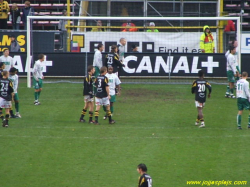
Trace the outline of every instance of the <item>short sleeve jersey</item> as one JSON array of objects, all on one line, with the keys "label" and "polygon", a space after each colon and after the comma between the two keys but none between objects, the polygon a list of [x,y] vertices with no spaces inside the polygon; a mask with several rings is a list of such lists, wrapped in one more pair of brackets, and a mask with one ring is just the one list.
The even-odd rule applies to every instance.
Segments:
[{"label": "short sleeve jersey", "polygon": [[12,66],[14,66],[13,59],[13,58],[9,56],[5,57],[3,54],[0,58],[0,62],[3,62],[5,64],[5,68],[4,71],[9,71]]},{"label": "short sleeve jersey", "polygon": [[93,81],[94,83],[92,76],[89,74],[84,77],[84,81],[83,85],[84,87],[83,91],[83,95],[90,95],[91,93],[92,91],[93,93]]},{"label": "short sleeve jersey", "polygon": [[206,99],[206,89],[210,90],[209,91],[210,94],[212,90],[211,84],[207,81],[203,79],[198,79],[194,81],[192,85],[192,89],[191,92],[194,93],[195,93],[195,100],[201,103],[205,103]]},{"label": "short sleeve jersey", "polygon": [[113,67],[113,71],[115,74],[118,70],[118,67],[124,65],[120,62],[119,57],[119,55],[115,53],[110,53],[106,55],[105,64],[106,67],[112,66]]},{"label": "short sleeve jersey", "polygon": [[151,176],[145,173],[146,174],[141,175],[139,178],[139,180],[138,187],[152,187],[152,180]]},{"label": "short sleeve jersey", "polygon": [[121,84],[121,82],[119,78],[118,78],[116,74],[112,73],[112,74],[107,73],[105,76],[108,78],[109,83],[108,83],[109,85],[110,95],[113,95],[111,96],[115,95],[115,89],[117,85]]},{"label": "short sleeve jersey", "polygon": [[1,78],[0,81],[0,97],[8,101],[11,101],[12,99],[12,95],[11,95],[14,91],[12,82],[8,79]]},{"label": "short sleeve jersey", "polygon": [[108,83],[108,78],[104,75],[100,75],[96,78],[95,83],[97,90],[96,97],[99,98],[103,98],[108,96],[106,89],[107,86],[109,86]]}]

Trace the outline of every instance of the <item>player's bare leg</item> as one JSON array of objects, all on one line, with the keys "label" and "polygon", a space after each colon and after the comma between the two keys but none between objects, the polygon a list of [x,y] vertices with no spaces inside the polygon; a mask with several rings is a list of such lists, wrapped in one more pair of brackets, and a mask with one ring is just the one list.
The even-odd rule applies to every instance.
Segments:
[{"label": "player's bare leg", "polygon": [[35,89],[35,93],[33,94],[35,94],[35,98],[34,105],[40,105],[40,102],[38,101],[40,94],[42,90],[42,88],[38,88],[40,89]]},{"label": "player's bare leg", "polygon": [[229,84],[230,90],[230,98],[235,98],[234,93],[233,95],[234,91],[234,82],[230,82]]},{"label": "player's bare leg", "polygon": [[203,115],[203,111],[202,113],[203,107],[197,107],[199,120],[200,120],[201,124],[199,127],[201,128],[205,127],[205,125]]},{"label": "player's bare leg", "polygon": [[195,125],[198,126],[200,121],[199,115],[197,115],[197,119],[196,120]]}]

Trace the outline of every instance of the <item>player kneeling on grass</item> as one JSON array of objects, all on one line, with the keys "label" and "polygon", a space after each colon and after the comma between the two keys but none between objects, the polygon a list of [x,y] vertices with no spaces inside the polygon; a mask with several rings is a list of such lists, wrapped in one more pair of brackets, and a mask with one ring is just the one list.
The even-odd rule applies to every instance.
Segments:
[{"label": "player kneeling on grass", "polygon": [[18,70],[16,68],[12,67],[9,72],[9,81],[10,79],[13,84],[14,92],[14,99],[15,105],[16,115],[14,115],[13,111],[12,107],[10,111],[11,118],[21,118],[21,116],[19,112],[19,99],[17,91],[18,87],[18,77],[17,72]]},{"label": "player kneeling on grass", "polygon": [[229,88],[226,93],[225,97],[234,98],[235,98],[234,93],[233,95],[234,87],[235,77],[240,77],[239,71],[238,73],[236,66],[237,66],[236,56],[235,58],[236,48],[234,46],[230,46],[230,53],[227,57],[227,75],[229,84]]},{"label": "player kneeling on grass", "polygon": [[[113,115],[114,109],[114,105],[113,107],[115,100],[116,102],[116,94],[119,95],[120,95],[120,86],[121,82],[117,75],[113,73],[113,67],[111,66],[109,67],[108,68],[108,72],[105,76],[108,78],[109,84],[108,82],[109,86],[110,100],[110,107],[111,115]],[[104,105],[103,107],[104,111],[106,111],[106,107]],[[103,119],[106,120],[107,116],[106,114]],[[117,94],[116,92],[117,90]]]},{"label": "player kneeling on grass", "polygon": [[106,114],[109,119],[109,123],[112,124],[116,122],[112,119],[112,118],[110,110],[110,100],[109,102],[110,97],[108,81],[108,78],[105,76],[107,72],[107,68],[106,67],[102,67],[100,71],[101,75],[98,76],[95,81],[95,84],[97,88],[97,91],[95,100],[96,104],[95,119],[95,124],[99,124],[98,121],[99,111],[102,105],[106,107]]},{"label": "player kneeling on grass", "polygon": [[198,73],[199,79],[195,80],[193,83],[191,91],[193,95],[195,92],[195,105],[197,108],[198,112],[198,116],[196,120],[195,125],[199,125],[199,122],[201,122],[200,128],[205,127],[205,124],[203,116],[203,111],[202,111],[205,105],[206,97],[206,87],[209,91],[208,98],[210,98],[212,89],[210,84],[208,81],[204,80],[204,73],[201,69]]},{"label": "player kneeling on grass", "polygon": [[93,76],[95,72],[95,67],[91,65],[89,66],[88,67],[88,74],[85,76],[84,81],[84,88],[83,92],[85,105],[82,111],[79,122],[85,122],[84,117],[85,116],[88,109],[89,109],[89,123],[94,123],[94,121],[92,121],[94,106],[94,98],[93,89],[93,85],[95,78]]},{"label": "player kneeling on grass", "polygon": [[[248,76],[248,74],[247,72],[243,72],[242,75],[242,79],[238,81],[237,82],[236,94],[237,98],[238,112],[237,119],[237,123],[238,129],[242,130],[241,123],[241,116],[243,112],[243,108],[244,109],[250,110],[250,101],[249,86],[249,82],[246,80]],[[248,129],[250,129],[250,114],[249,112],[248,123]]]},{"label": "player kneeling on grass", "polygon": [[35,90],[34,94],[35,98],[34,105],[40,105],[40,102],[37,100],[40,98],[40,94],[42,90],[43,84],[43,78],[44,80],[43,71],[43,66],[44,68],[43,62],[45,58],[44,54],[40,54],[38,55],[38,59],[35,63],[33,70],[33,86]]},{"label": "player kneeling on grass", "polygon": [[13,98],[14,94],[14,91],[12,82],[8,79],[9,75],[9,72],[7,71],[3,71],[3,76],[0,80],[0,107],[3,109],[5,109],[5,118],[2,123],[3,123],[2,127],[8,127],[9,125],[8,120],[9,122],[9,115],[10,109],[12,106],[11,102]]}]

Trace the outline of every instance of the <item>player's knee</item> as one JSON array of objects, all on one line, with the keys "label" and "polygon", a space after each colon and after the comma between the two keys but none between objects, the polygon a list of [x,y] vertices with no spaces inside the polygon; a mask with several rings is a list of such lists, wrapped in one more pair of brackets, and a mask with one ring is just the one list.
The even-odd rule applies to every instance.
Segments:
[{"label": "player's knee", "polygon": [[15,100],[15,103],[19,103],[19,101],[17,100]]},{"label": "player's knee", "polygon": [[40,88],[39,91],[42,91],[42,88]]}]

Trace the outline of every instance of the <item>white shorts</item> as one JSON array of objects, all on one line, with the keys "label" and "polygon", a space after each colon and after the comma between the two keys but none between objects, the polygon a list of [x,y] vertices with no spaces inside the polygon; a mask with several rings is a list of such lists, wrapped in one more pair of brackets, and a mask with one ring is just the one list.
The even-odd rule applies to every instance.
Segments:
[{"label": "white shorts", "polygon": [[90,95],[85,95],[84,98],[84,102],[93,102],[94,100],[93,96],[91,99]]},{"label": "white shorts", "polygon": [[204,107],[205,105],[205,103],[201,103],[197,101],[195,101],[195,106],[198,107]]},{"label": "white shorts", "polygon": [[7,101],[4,99],[0,97],[0,107],[3,108],[11,108],[12,106],[12,102],[11,101]]},{"label": "white shorts", "polygon": [[102,98],[97,98],[96,96],[95,100],[95,104],[98,105],[105,106],[110,105],[110,102],[108,97]]}]

